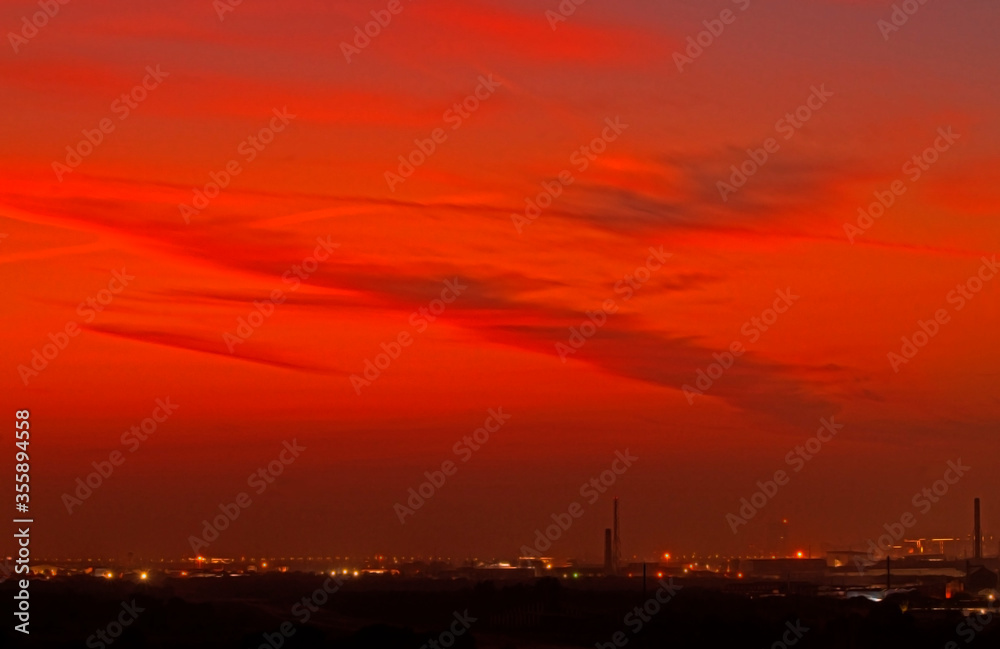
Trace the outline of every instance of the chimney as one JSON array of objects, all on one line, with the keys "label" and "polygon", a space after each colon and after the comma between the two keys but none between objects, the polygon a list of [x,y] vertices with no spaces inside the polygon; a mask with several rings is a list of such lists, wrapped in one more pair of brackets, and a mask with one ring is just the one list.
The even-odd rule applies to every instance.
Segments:
[{"label": "chimney", "polygon": [[977,561],[982,559],[982,538],[981,531],[980,508],[980,499],[975,497],[974,504],[974,557]]},{"label": "chimney", "polygon": [[619,501],[618,497],[614,497],[614,504],[613,527],[613,569],[616,574],[620,564],[621,545],[620,544],[619,513]]},{"label": "chimney", "polygon": [[612,528],[605,528],[604,568],[605,575],[609,575],[614,574],[612,542]]}]

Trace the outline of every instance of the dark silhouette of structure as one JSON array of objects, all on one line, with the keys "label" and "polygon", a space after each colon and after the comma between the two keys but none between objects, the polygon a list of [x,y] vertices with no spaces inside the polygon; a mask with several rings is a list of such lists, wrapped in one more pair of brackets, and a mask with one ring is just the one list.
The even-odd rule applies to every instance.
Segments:
[{"label": "dark silhouette of structure", "polygon": [[615,496],[613,506],[614,506],[613,521],[613,570],[616,575],[620,565],[621,553],[621,546],[619,520],[619,499]]},{"label": "dark silhouette of structure", "polygon": [[613,553],[612,528],[605,528],[605,534],[604,561],[604,570],[606,575],[614,574]]}]

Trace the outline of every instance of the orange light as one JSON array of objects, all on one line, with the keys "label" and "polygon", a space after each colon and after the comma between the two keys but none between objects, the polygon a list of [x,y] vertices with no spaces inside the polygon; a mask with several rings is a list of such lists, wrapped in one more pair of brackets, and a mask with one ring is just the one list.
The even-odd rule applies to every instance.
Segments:
[{"label": "orange light", "polygon": [[671,555],[670,554],[665,552],[663,556],[665,558],[663,559],[669,560]]},{"label": "orange light", "polygon": [[796,557],[798,558],[802,558],[804,555],[805,554],[801,551],[799,551],[796,553]]},{"label": "orange light", "polygon": [[663,577],[663,573],[662,572],[658,572],[657,575],[658,578],[662,578]]}]

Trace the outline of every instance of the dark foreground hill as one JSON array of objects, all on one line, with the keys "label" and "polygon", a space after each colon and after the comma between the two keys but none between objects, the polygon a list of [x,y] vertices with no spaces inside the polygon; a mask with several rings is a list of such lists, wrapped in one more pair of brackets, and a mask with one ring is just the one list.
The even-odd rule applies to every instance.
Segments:
[{"label": "dark foreground hill", "polygon": [[[356,579],[340,584],[328,577],[302,574],[275,574],[243,577],[164,579],[138,583],[77,576],[31,583],[30,639],[12,630],[16,621],[11,614],[0,634],[1,646],[115,648],[351,649],[362,648],[401,649],[543,647],[600,647],[849,648],[952,649],[1000,646],[1000,626],[990,611],[969,617],[943,603],[903,594],[882,602],[809,596],[751,597],[665,582],[653,585],[643,594],[630,583],[612,587],[604,584],[546,579],[522,583],[379,579]],[[0,597],[13,612],[15,590],[12,582],[0,583]]]}]

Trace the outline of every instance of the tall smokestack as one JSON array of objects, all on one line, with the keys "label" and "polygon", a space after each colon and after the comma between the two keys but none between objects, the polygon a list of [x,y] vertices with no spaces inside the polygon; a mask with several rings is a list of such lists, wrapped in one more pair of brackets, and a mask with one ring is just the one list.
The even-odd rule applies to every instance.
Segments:
[{"label": "tall smokestack", "polygon": [[612,528],[605,528],[605,543],[604,558],[605,574],[608,575],[614,574],[612,536]]},{"label": "tall smokestack", "polygon": [[620,539],[619,516],[619,498],[615,496],[614,501],[613,528],[613,568],[616,573],[620,564],[621,545]]},{"label": "tall smokestack", "polygon": [[974,504],[974,558],[979,561],[982,557],[982,538],[981,531],[980,508],[980,499],[975,497]]}]

